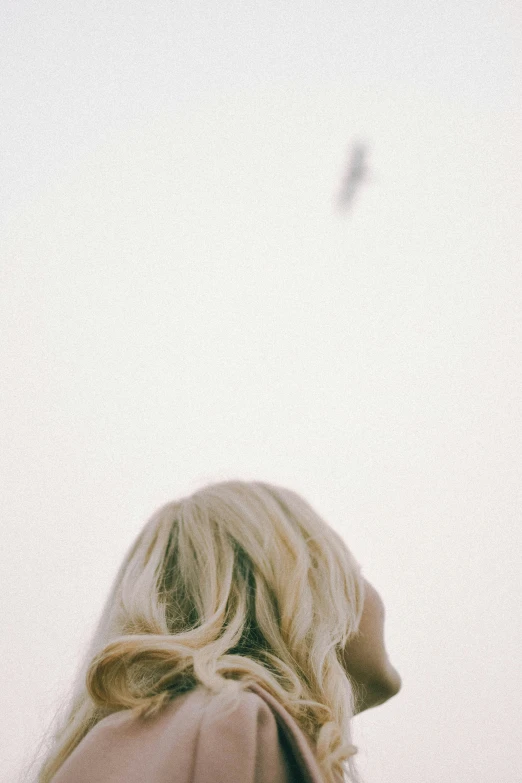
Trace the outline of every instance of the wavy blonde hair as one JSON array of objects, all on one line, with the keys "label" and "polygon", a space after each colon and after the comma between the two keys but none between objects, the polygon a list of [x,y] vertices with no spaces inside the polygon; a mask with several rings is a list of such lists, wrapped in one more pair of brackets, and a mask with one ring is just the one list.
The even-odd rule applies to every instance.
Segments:
[{"label": "wavy blonde hair", "polygon": [[166,504],[154,513],[131,546],[117,574],[91,644],[61,715],[36,780],[40,783],[48,783],[91,728],[109,714],[126,708],[145,719],[154,715],[176,695],[202,684],[215,693],[223,692],[225,702],[234,708],[242,690],[255,682],[273,695],[288,711],[311,740],[326,783],[361,780],[353,759],[358,750],[351,742],[351,724],[357,692],[342,663],[341,650],[357,631],[364,606],[364,582],[359,565],[340,536],[296,492],[267,483],[230,480],[204,486],[189,496]]}]

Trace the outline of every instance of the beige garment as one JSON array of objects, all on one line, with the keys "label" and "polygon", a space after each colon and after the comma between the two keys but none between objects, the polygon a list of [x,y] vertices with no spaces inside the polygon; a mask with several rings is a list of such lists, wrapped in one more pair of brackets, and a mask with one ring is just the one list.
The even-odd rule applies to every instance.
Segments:
[{"label": "beige garment", "polygon": [[53,783],[325,783],[314,754],[312,743],[286,709],[270,693],[254,683],[241,696],[239,704],[228,716],[220,717],[218,713],[219,697],[201,685],[191,691],[178,695],[155,717],[146,721],[133,717],[130,710],[117,711],[96,724],[75,749],[53,778]]}]

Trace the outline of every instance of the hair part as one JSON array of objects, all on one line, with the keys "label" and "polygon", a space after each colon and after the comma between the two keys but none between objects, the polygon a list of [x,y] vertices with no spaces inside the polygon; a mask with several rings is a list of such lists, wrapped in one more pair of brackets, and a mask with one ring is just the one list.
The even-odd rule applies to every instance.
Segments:
[{"label": "hair part", "polygon": [[353,758],[358,750],[350,741],[356,691],[341,661],[340,652],[358,629],[364,604],[364,582],[359,565],[340,536],[296,492],[268,483],[233,480],[207,485],[187,497],[165,504],[152,515],[126,554],[112,586],[96,630],[68,700],[56,718],[51,744],[37,778],[38,783],[48,783],[91,728],[110,713],[128,708],[144,720],[157,714],[176,695],[204,684],[212,693],[221,693],[228,712],[236,705],[242,691],[254,682],[269,692],[287,709],[315,745],[318,763],[327,783],[343,780],[361,783]]}]

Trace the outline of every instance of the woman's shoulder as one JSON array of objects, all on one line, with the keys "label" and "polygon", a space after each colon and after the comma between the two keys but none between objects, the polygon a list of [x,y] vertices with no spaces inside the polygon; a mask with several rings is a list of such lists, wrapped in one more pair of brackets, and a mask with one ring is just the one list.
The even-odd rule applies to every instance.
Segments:
[{"label": "woman's shoulder", "polygon": [[302,781],[321,783],[322,779],[310,745],[291,716],[273,696],[258,685],[253,685],[240,692],[235,703],[228,703],[221,694],[214,694],[204,686],[200,686],[178,695],[156,716],[146,719],[136,717],[130,710],[122,710],[103,719],[86,736],[69,757],[54,778],[53,783],[162,783],[295,783]]}]

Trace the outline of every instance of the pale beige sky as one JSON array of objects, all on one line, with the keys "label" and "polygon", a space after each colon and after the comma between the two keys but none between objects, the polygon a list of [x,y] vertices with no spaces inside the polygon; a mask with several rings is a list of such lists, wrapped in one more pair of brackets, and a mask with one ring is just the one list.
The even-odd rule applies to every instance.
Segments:
[{"label": "pale beige sky", "polygon": [[[522,775],[517,730],[520,643],[519,600],[521,417],[520,115],[514,10],[504,3],[422,5],[366,4],[364,11],[336,2],[295,5],[201,4],[142,3],[84,4],[79,8],[43,2],[8,4],[2,11],[2,122],[0,344],[3,378],[0,471],[4,541],[0,557],[6,620],[2,642],[2,783],[15,778],[67,687],[122,556],[136,533],[157,506],[205,481],[235,476],[273,480],[301,492],[342,534],[387,604],[387,647],[404,680],[401,695],[354,721],[366,783],[518,781]],[[367,140],[371,178],[360,188],[350,215],[338,215],[333,207],[351,141]]]}]

